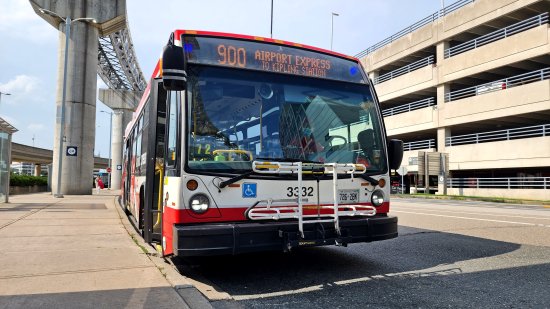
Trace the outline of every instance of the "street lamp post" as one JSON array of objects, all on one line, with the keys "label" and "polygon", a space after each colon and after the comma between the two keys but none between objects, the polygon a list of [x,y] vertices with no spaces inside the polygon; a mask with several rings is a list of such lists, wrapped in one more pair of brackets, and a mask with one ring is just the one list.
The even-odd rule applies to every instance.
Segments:
[{"label": "street lamp post", "polygon": [[60,137],[59,142],[58,161],[57,184],[57,191],[53,196],[57,198],[62,198],[64,197],[61,191],[61,180],[62,166],[63,152],[65,111],[66,95],[67,69],[70,34],[71,24],[79,21],[96,23],[96,20],[93,18],[78,18],[73,20],[68,16],[64,18],[53,12],[45,9],[40,9],[41,13],[49,15],[59,19],[65,23],[65,47],[64,62],[63,83],[61,107],[60,115],[61,113],[60,126]]},{"label": "street lamp post", "polygon": [[0,102],[1,104],[1,99],[2,95],[12,95],[10,93],[0,92]]},{"label": "street lamp post", "polygon": [[105,113],[106,113],[110,115],[109,140],[109,160],[108,167],[110,168],[110,172],[108,172],[108,187],[109,191],[111,189],[111,185],[112,177],[111,178],[112,170],[112,166],[111,159],[112,161],[111,155],[112,135],[112,118],[113,114],[112,112],[102,111],[100,112]]},{"label": "street lamp post", "polygon": [[271,0],[271,23],[270,34],[270,38],[273,38],[273,0]]},{"label": "street lamp post", "polygon": [[337,13],[332,12],[331,19],[331,46],[331,50],[333,50],[333,27],[334,21],[333,23],[334,17],[335,16],[339,16],[339,14]]}]

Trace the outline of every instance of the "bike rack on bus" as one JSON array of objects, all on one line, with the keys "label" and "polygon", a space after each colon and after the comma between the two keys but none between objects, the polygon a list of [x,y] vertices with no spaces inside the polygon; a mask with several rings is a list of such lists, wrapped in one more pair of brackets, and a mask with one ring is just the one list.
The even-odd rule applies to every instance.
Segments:
[{"label": "bike rack on bus", "polygon": [[[376,208],[372,206],[348,204],[339,205],[338,200],[338,174],[345,174],[351,175],[352,179],[355,174],[362,174],[366,172],[366,167],[362,164],[317,163],[289,162],[275,162],[253,161],[253,171],[257,173],[266,174],[296,174],[298,179],[298,187],[299,193],[297,199],[273,199],[261,200],[256,203],[246,211],[246,216],[252,220],[268,220],[291,219],[298,219],[299,231],[302,238],[304,238],[304,232],[303,225],[308,224],[324,222],[334,222],[336,234],[341,235],[339,220],[339,216],[372,216],[376,215]],[[317,205],[318,213],[311,215],[304,215],[303,212],[304,207],[303,202],[309,200],[302,198],[301,194],[303,186],[302,179],[303,174],[315,174],[319,175],[332,174],[333,178],[333,205]],[[328,209],[332,210],[332,214],[322,214],[321,209]],[[290,203],[296,203],[296,206],[288,205]]]}]

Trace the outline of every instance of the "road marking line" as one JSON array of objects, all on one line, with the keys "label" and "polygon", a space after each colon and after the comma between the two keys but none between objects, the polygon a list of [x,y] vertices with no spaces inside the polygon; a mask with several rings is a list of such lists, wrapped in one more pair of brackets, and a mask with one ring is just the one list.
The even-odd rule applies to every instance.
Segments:
[{"label": "road marking line", "polygon": [[[508,209],[522,208],[537,207],[537,205],[525,204],[507,203],[493,202],[483,201],[455,200],[433,199],[428,199],[428,201],[435,203],[439,203],[439,204],[443,203],[451,205],[462,206],[468,207],[472,205],[479,207],[496,208],[494,207],[501,208],[510,208]],[[418,199],[406,199],[404,198],[399,200],[400,202],[411,203],[419,203]]]},{"label": "road marking line", "polygon": [[[434,211],[438,212],[455,213],[463,214],[480,215],[488,216],[505,217],[516,218],[527,219],[546,220],[550,220],[550,217],[529,217],[525,216],[505,215],[501,214],[485,213],[462,212],[458,211],[444,210],[434,209],[424,208],[413,206],[416,209],[420,209],[426,211]],[[392,206],[392,211],[397,208],[398,208],[399,210],[400,206]]]},{"label": "road marking line", "polygon": [[443,217],[461,219],[490,222],[503,223],[516,224],[520,225],[537,226],[550,227],[550,225],[541,225],[532,223],[520,222],[511,221],[497,220],[488,219],[474,218],[468,217],[454,216],[444,215],[425,213],[403,211],[395,210],[392,212],[410,213],[408,214],[426,215],[430,216]]},{"label": "road marking line", "polygon": [[415,278],[440,276],[454,275],[464,273],[459,267],[451,267],[453,268],[441,269],[429,269],[396,273],[381,274],[350,279],[331,282],[327,282],[323,284],[315,285],[293,290],[287,290],[275,292],[243,295],[234,295],[233,298],[238,301],[259,299],[264,298],[285,296],[318,291],[335,286],[342,286],[376,280],[387,280],[395,278]]},{"label": "road marking line", "polygon": [[311,292],[315,291],[322,290],[324,285],[316,285],[314,286],[313,286],[292,290],[283,291],[267,293],[247,295],[234,295],[233,298],[238,301],[243,300],[248,300],[264,298],[273,297],[284,296],[302,293]]}]

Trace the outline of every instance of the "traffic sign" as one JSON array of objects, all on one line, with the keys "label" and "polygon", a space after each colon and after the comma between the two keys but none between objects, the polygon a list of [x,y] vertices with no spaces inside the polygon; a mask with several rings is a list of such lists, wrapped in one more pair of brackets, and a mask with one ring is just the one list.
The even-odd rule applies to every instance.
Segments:
[{"label": "traffic sign", "polygon": [[106,169],[107,173],[111,173],[111,168],[109,167]]},{"label": "traffic sign", "polygon": [[399,175],[403,175],[407,174],[408,171],[406,167],[405,166],[401,166],[398,170],[397,168],[397,172]]},{"label": "traffic sign", "polygon": [[404,174],[405,176],[407,172],[407,168],[404,166],[400,166],[400,168],[396,170],[398,174],[401,175],[401,194],[405,194],[404,181]]},{"label": "traffic sign", "polygon": [[77,156],[77,147],[75,146],[67,146],[66,151],[66,156]]}]

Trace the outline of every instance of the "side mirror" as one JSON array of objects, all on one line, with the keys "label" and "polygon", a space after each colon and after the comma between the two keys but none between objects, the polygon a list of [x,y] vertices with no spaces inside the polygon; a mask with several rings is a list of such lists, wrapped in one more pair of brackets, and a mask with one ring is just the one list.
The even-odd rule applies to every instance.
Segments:
[{"label": "side mirror", "polygon": [[388,156],[389,168],[395,170],[399,168],[401,164],[403,156],[403,141],[394,139],[393,139],[389,141],[388,146]]},{"label": "side mirror", "polygon": [[187,75],[185,69],[185,57],[183,48],[181,46],[177,46],[170,42],[164,47],[162,59],[162,72],[163,86],[165,90],[170,91],[180,91],[185,90],[186,86],[186,81]]}]

